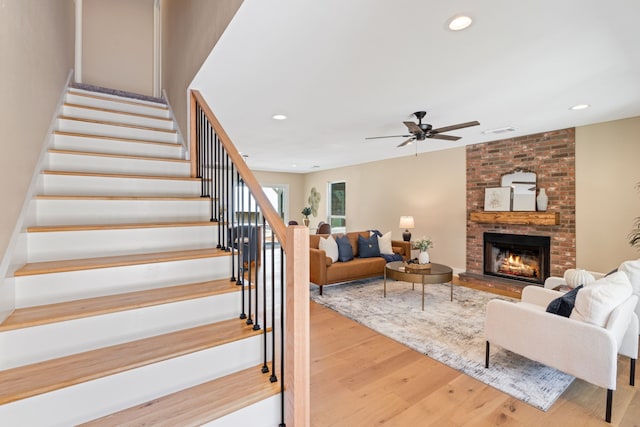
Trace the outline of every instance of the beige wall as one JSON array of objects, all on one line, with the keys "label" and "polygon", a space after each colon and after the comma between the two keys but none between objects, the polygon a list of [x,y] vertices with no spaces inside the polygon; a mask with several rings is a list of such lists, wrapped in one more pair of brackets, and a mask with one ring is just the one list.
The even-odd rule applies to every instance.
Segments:
[{"label": "beige wall", "polygon": [[0,156],[0,194],[2,198],[2,208],[0,212],[0,252],[4,254],[25,198],[35,166],[67,77],[73,66],[74,50],[74,0],[53,0],[49,1],[29,0],[3,1],[0,10],[0,49],[2,60],[0,71],[0,108],[2,156]]},{"label": "beige wall", "polygon": [[203,63],[242,3],[242,0],[211,1],[193,0],[162,0],[162,26],[163,30],[162,39],[162,86],[166,91],[181,130],[186,138],[187,132],[187,97],[186,90]]},{"label": "beige wall", "polygon": [[634,218],[640,216],[640,193],[634,186],[640,182],[640,117],[626,119],[576,128],[576,197],[577,267],[606,272],[616,267],[624,260],[640,258],[640,252],[629,245],[627,237],[632,228]]},{"label": "beige wall", "polygon": [[398,228],[400,215],[414,215],[416,228],[411,230],[413,239],[425,236],[433,237],[435,247],[429,251],[434,262],[440,262],[461,270],[465,270],[466,208],[466,164],[464,147],[447,150],[335,169],[305,175],[303,198],[291,210],[297,213],[306,205],[312,186],[322,193],[318,217],[311,217],[310,227],[314,229],[318,222],[327,220],[327,184],[332,181],[346,181],[347,215],[347,231],[377,229],[383,232],[391,231],[394,239],[402,240],[402,230]]},{"label": "beige wall", "polygon": [[153,8],[154,0],[83,0],[83,43],[82,78],[84,83],[148,95],[153,95]]}]

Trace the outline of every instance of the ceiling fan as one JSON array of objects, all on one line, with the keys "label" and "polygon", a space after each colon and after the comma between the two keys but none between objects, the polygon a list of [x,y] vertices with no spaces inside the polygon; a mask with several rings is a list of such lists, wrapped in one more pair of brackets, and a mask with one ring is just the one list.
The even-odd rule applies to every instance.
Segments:
[{"label": "ceiling fan", "polygon": [[410,138],[397,146],[402,147],[411,143],[416,140],[421,141],[430,138],[454,141],[461,139],[461,137],[456,136],[444,135],[441,133],[450,131],[478,125],[481,124],[477,121],[467,122],[449,126],[433,129],[431,124],[422,123],[422,119],[426,116],[426,111],[419,111],[412,114],[418,119],[418,123],[407,121],[403,122],[407,127],[410,134],[402,135],[368,137],[364,139],[374,139],[400,137]]}]

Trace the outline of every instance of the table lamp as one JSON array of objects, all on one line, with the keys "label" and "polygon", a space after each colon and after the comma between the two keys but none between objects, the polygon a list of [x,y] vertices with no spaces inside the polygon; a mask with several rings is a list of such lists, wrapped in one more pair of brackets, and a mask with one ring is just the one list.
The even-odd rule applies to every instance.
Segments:
[{"label": "table lamp", "polygon": [[405,230],[403,233],[403,240],[408,242],[411,238],[411,234],[408,230],[415,228],[413,216],[400,216],[399,228],[404,228]]}]

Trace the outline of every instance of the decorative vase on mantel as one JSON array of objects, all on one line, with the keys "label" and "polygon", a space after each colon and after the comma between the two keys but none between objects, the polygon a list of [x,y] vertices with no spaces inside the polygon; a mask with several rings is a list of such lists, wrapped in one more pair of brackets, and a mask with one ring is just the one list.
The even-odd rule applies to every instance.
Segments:
[{"label": "decorative vase on mantel", "polygon": [[303,224],[308,227],[309,225],[310,220],[308,219],[310,218],[306,217],[303,220]]},{"label": "decorative vase on mantel", "polygon": [[537,210],[540,211],[546,211],[547,209],[548,201],[548,197],[544,188],[540,188],[539,193],[536,199],[537,205]]},{"label": "decorative vase on mantel", "polygon": [[424,250],[419,252],[418,260],[419,264],[428,264],[430,261],[428,250]]}]

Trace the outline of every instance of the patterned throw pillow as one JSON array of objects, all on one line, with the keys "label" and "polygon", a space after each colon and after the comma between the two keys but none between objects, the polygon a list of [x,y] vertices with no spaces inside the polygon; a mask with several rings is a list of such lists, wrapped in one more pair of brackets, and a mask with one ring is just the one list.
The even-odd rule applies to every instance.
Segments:
[{"label": "patterned throw pillow", "polygon": [[375,234],[368,237],[370,238],[365,238],[360,235],[358,237],[358,252],[360,258],[379,257],[380,255],[380,251],[378,243],[378,238]]}]

